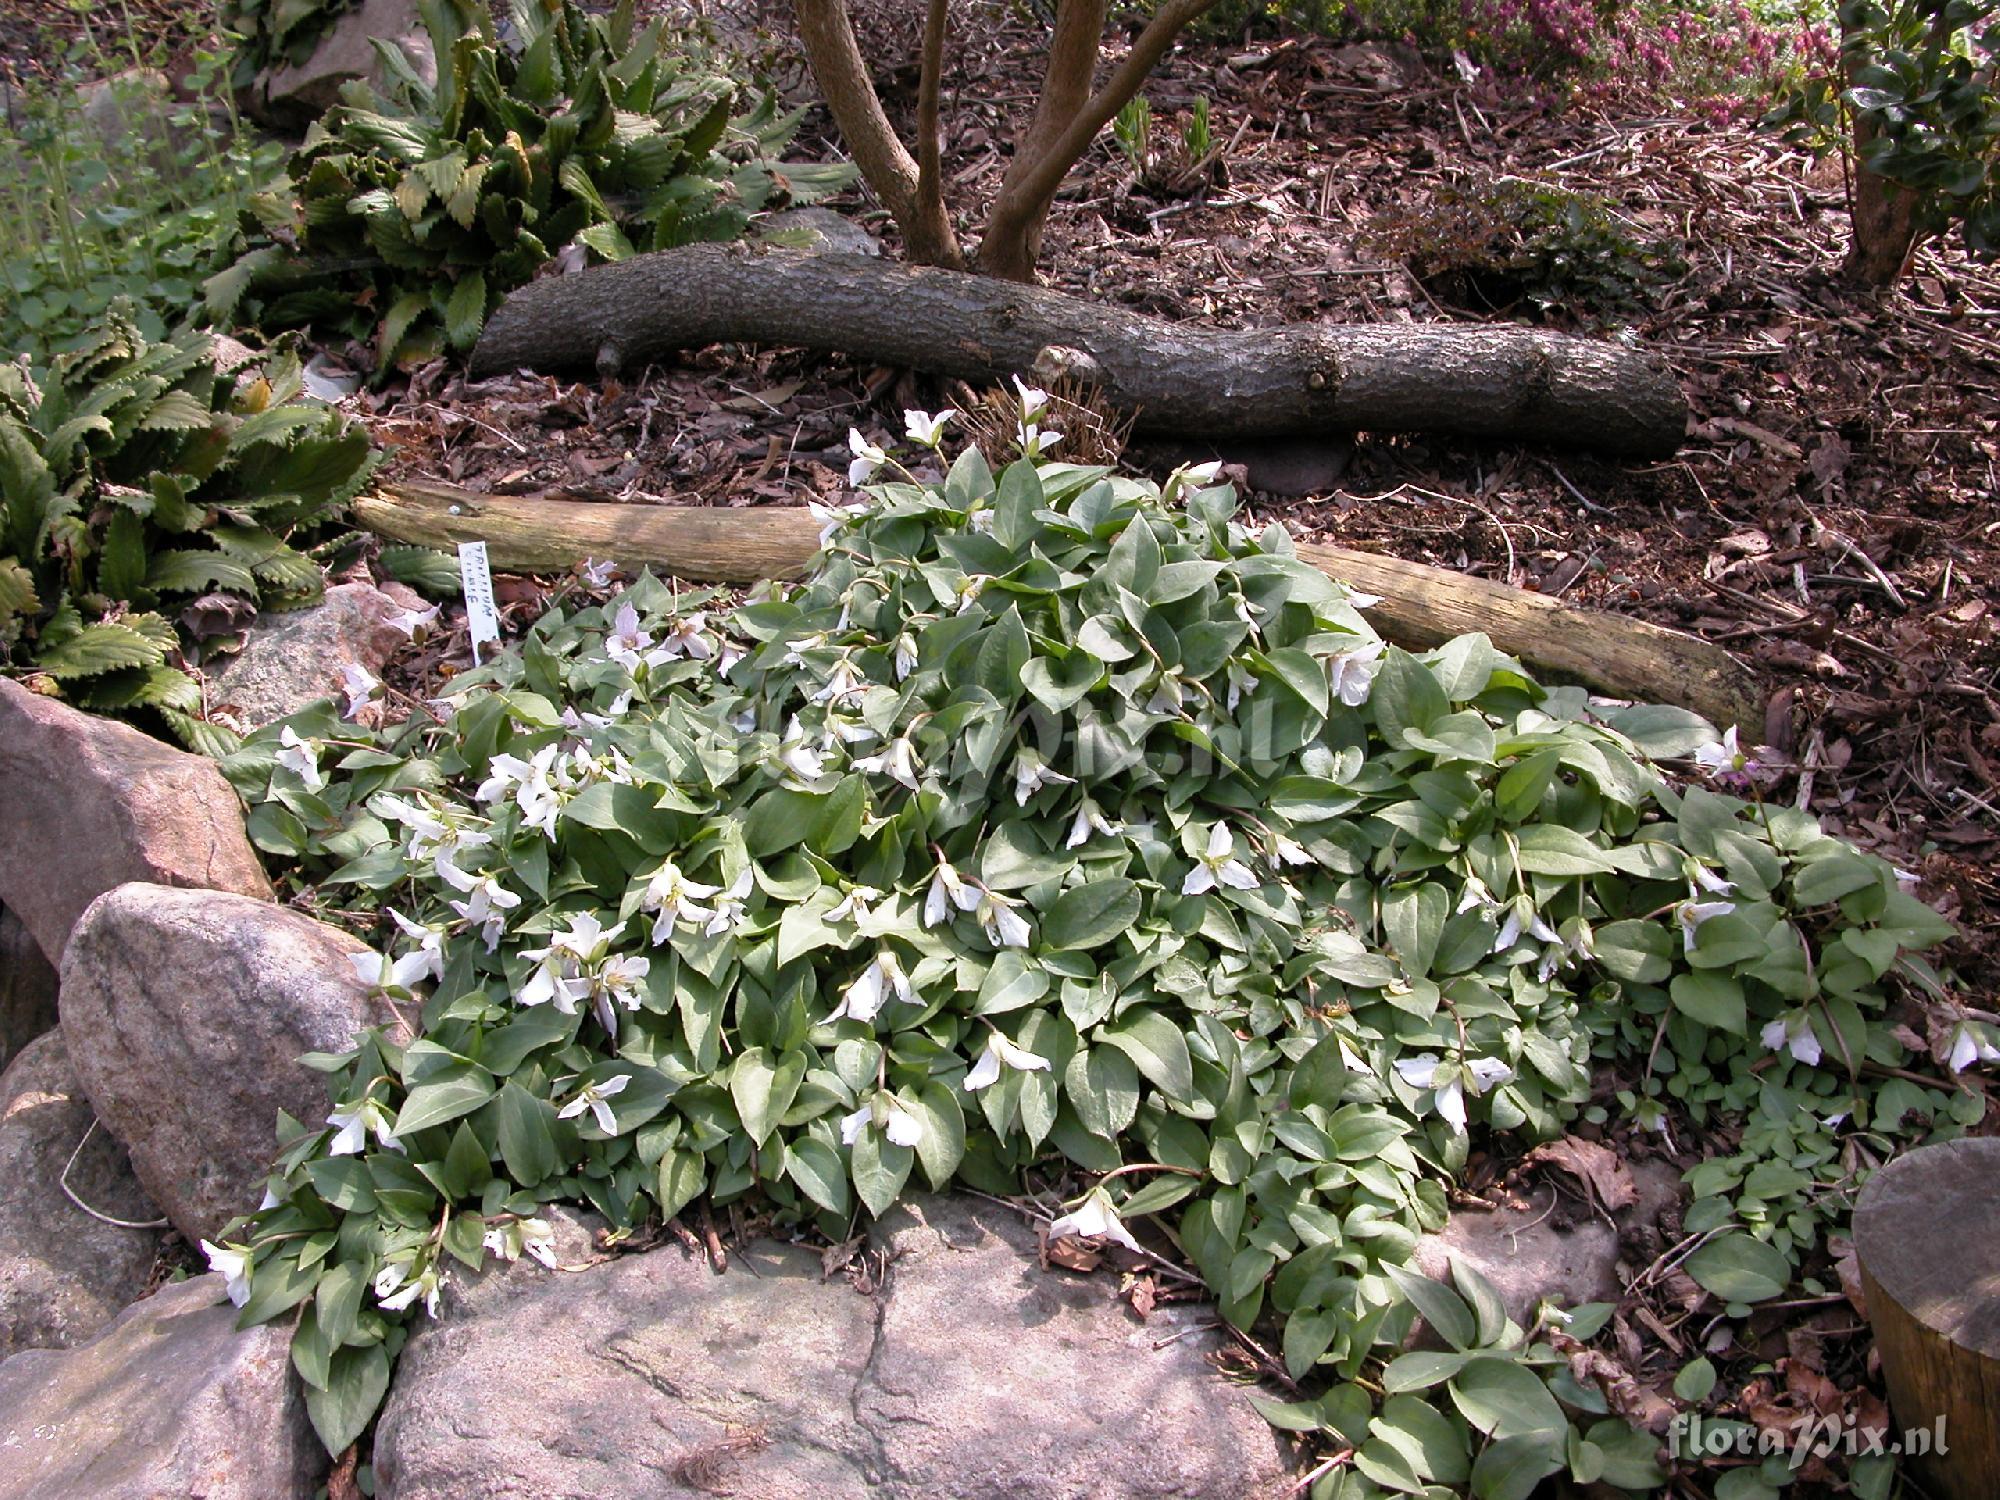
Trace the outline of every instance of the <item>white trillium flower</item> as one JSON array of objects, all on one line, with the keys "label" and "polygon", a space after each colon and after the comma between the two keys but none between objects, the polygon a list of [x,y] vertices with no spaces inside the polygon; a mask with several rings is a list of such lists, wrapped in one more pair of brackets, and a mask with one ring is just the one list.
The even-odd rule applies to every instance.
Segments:
[{"label": "white trillium flower", "polygon": [[1268,843],[1268,858],[1275,869],[1284,865],[1303,866],[1317,864],[1315,858],[1298,842],[1282,832],[1267,829]]},{"label": "white trillium flower", "polygon": [[382,686],[380,680],[357,663],[349,663],[342,666],[342,689],[345,699],[343,718],[352,721],[375,696]]},{"label": "white trillium flower", "polygon": [[435,624],[440,614],[440,606],[434,605],[424,609],[401,609],[384,617],[383,623],[397,630],[413,641],[421,640]]},{"label": "white trillium flower", "polygon": [[1201,463],[1181,466],[1173,471],[1161,492],[1161,498],[1164,503],[1172,503],[1185,488],[1201,489],[1214,484],[1221,475],[1223,464],[1219,459]]},{"label": "white trillium flower", "polygon": [[314,742],[301,739],[289,724],[282,728],[279,738],[280,748],[275,756],[276,764],[296,774],[308,791],[316,792],[325,786],[325,778],[319,766],[319,746]]},{"label": "white trillium flower", "polygon": [[1500,953],[1512,949],[1520,940],[1525,929],[1527,934],[1544,943],[1560,943],[1560,935],[1531,907],[1527,908],[1527,919],[1525,924],[1521,914],[1523,907],[1519,902],[1510,904],[1490,953]]},{"label": "white trillium flower", "polygon": [[1383,602],[1383,596],[1358,590],[1347,585],[1346,597],[1349,604],[1359,611],[1373,608]]},{"label": "white trillium flower", "polygon": [[958,413],[953,409],[946,409],[934,414],[912,409],[904,412],[906,435],[909,440],[925,448],[935,449],[941,440],[943,429]]},{"label": "white trillium flower", "polygon": [[1698,928],[1705,922],[1714,918],[1732,913],[1735,909],[1735,903],[1723,900],[1704,902],[1695,899],[1691,889],[1690,899],[1675,906],[1675,915],[1683,933],[1684,953],[1692,953],[1696,943]]},{"label": "white trillium flower", "polygon": [[401,1152],[405,1149],[395,1135],[386,1111],[379,1101],[369,1098],[362,1101],[351,1110],[336,1109],[327,1116],[326,1123],[336,1131],[328,1147],[329,1156],[360,1154],[366,1148],[368,1133],[373,1132],[378,1144],[389,1150]]},{"label": "white trillium flower", "polygon": [[956,586],[956,601],[955,614],[964,614],[978,602],[986,583],[990,581],[990,575],[976,574],[967,576],[960,580]]},{"label": "white trillium flower", "polygon": [[864,695],[869,685],[865,676],[850,657],[843,655],[830,670],[827,677],[809,699],[811,703],[839,706]]},{"label": "white trillium flower", "polygon": [[926,928],[934,927],[951,920],[953,907],[966,912],[974,911],[980,903],[980,892],[964,880],[950,863],[939,862],[925,901],[923,924]]},{"label": "white trillium flower", "polygon": [[917,667],[919,660],[917,648],[914,639],[907,631],[898,636],[894,648],[894,673],[899,682],[905,680]]},{"label": "white trillium flower", "polygon": [[975,911],[975,917],[987,939],[996,949],[1029,947],[1032,935],[1030,925],[1019,913],[1020,900],[989,890],[980,892]]},{"label": "white trillium flower", "polygon": [[1763,1046],[1773,1051],[1788,1050],[1795,1059],[1810,1066],[1818,1066],[1824,1053],[1806,1011],[1798,1010],[1767,1023],[1760,1033]]},{"label": "white trillium flower", "polygon": [[1017,805],[1024,806],[1042,787],[1058,784],[1075,784],[1075,778],[1058,772],[1049,767],[1035,751],[1023,749],[1017,753],[1012,767]]},{"label": "white trillium flower", "polygon": [[840,1126],[842,1144],[851,1147],[857,1143],[863,1130],[870,1127],[878,1129],[894,1144],[914,1149],[921,1139],[922,1127],[920,1120],[891,1095],[878,1091],[871,1103],[842,1118]]},{"label": "white trillium flower", "polygon": [[585,1084],[572,1099],[558,1110],[558,1118],[567,1119],[578,1117],[587,1109],[591,1112],[599,1129],[609,1137],[618,1134],[616,1118],[607,1101],[625,1090],[631,1081],[630,1075],[618,1075],[597,1084]]},{"label": "white trillium flower", "polygon": [[652,875],[641,901],[641,910],[658,913],[651,937],[652,944],[657,947],[670,937],[676,923],[684,921],[692,925],[703,925],[716,915],[715,910],[700,903],[718,894],[722,888],[688,879],[672,861],[667,861]]},{"label": "white trillium flower", "polygon": [[1711,773],[1742,770],[1743,758],[1739,742],[1739,729],[1732,725],[1724,733],[1719,741],[1699,746],[1694,753],[1694,759],[1702,769]]},{"label": "white trillium flower", "polygon": [[1255,692],[1257,677],[1232,657],[1226,667],[1227,688],[1225,706],[1227,711],[1233,713],[1243,698]]},{"label": "white trillium flower", "polygon": [[834,538],[853,521],[868,514],[869,506],[859,503],[832,506],[816,501],[809,501],[807,507],[810,515],[819,526],[818,546],[823,550],[829,546]]},{"label": "white trillium flower", "polygon": [[1955,1031],[1948,1061],[1949,1068],[1955,1075],[1978,1063],[2000,1063],[2000,1048],[1969,1021],[1959,1023]]},{"label": "white trillium flower", "polygon": [[1733,883],[1712,871],[1698,861],[1690,860],[1686,862],[1686,871],[1692,887],[1697,887],[1705,893],[1716,895],[1727,895],[1733,893]]},{"label": "white trillium flower", "polygon": [[250,1296],[250,1270],[251,1252],[247,1247],[225,1244],[219,1246],[203,1238],[198,1244],[206,1257],[210,1271],[224,1276],[227,1295],[232,1304],[241,1308]]},{"label": "white trillium flower", "polygon": [[1195,868],[1185,876],[1181,890],[1182,896],[1202,894],[1223,886],[1241,890],[1255,890],[1260,882],[1247,864],[1234,857],[1234,840],[1226,824],[1218,822],[1213,828],[1205,851]]},{"label": "white trillium flower", "polygon": [[494,876],[477,877],[468,889],[468,899],[464,901],[449,901],[450,908],[471,925],[479,928],[487,952],[492,953],[496,950],[499,939],[505,932],[505,912],[518,908],[522,899],[519,895],[506,890]]},{"label": "white trillium flower", "polygon": [[1342,703],[1350,707],[1359,707],[1367,702],[1387,644],[1378,638],[1336,655],[1329,662],[1330,688]]},{"label": "white trillium flower", "polygon": [[1094,801],[1086,795],[1072,822],[1065,843],[1065,849],[1074,849],[1086,843],[1093,833],[1114,837],[1123,832],[1123,824],[1107,818]]},{"label": "white trillium flower", "polygon": [[828,1022],[849,1019],[871,1024],[891,995],[906,1003],[914,1003],[914,992],[910,981],[893,952],[883,948],[846,990],[840,1003],[828,1017]]},{"label": "white trillium flower", "polygon": [[551,1270],[557,1269],[554,1247],[554,1228],[537,1216],[490,1226],[482,1237],[483,1248],[505,1262],[513,1262],[524,1254]]},{"label": "white trillium flower", "polygon": [[662,649],[674,656],[684,656],[693,660],[710,660],[715,654],[715,646],[706,633],[707,619],[705,611],[697,611],[685,617],[677,617],[669,622],[661,639]]},{"label": "white trillium flower", "polygon": [[1021,426],[1018,433],[1018,441],[1022,457],[1031,460],[1051,451],[1059,444],[1063,435],[1060,430],[1041,428],[1038,424],[1026,423]]},{"label": "white trillium flower", "polygon": [[614,629],[605,642],[606,655],[636,677],[641,677],[651,670],[672,660],[675,653],[667,647],[656,645],[653,637],[641,629],[636,609],[630,602],[622,604],[614,620]]},{"label": "white trillium flower", "polygon": [[1162,672],[1154,684],[1154,690],[1145,707],[1148,714],[1179,715],[1183,707],[1185,695],[1178,671],[1168,670]]},{"label": "white trillium flower", "polygon": [[717,902],[714,913],[702,929],[707,936],[717,936],[740,929],[747,921],[746,903],[754,881],[753,869],[746,865]]},{"label": "white trillium flower", "polygon": [[783,767],[795,777],[810,785],[821,781],[826,775],[822,753],[810,743],[798,718],[794,716],[789,723],[786,736],[779,746],[779,760]]},{"label": "white trillium flower", "polygon": [[1505,1063],[1493,1058],[1473,1058],[1461,1063],[1450,1080],[1439,1086],[1437,1076],[1443,1065],[1437,1055],[1427,1052],[1397,1060],[1394,1066],[1400,1077],[1413,1087],[1434,1090],[1433,1106],[1456,1133],[1465,1133],[1468,1121],[1465,1100],[1465,1082],[1470,1079],[1475,1094],[1511,1080],[1515,1071]]},{"label": "white trillium flower", "polygon": [[824,920],[829,923],[852,919],[858,923],[866,922],[872,915],[870,904],[880,899],[883,893],[876,888],[863,884],[858,884],[849,888],[838,903],[825,913]]},{"label": "white trillium flower", "polygon": [[1048,1240],[1053,1242],[1068,1236],[1109,1239],[1136,1252],[1142,1248],[1122,1223],[1105,1189],[1100,1187],[1092,1190],[1077,1207],[1055,1219],[1048,1227]]},{"label": "white trillium flower", "polygon": [[409,1264],[405,1262],[391,1262],[384,1265],[375,1277],[374,1288],[377,1304],[386,1311],[403,1311],[421,1297],[429,1316],[436,1318],[441,1279],[435,1263],[429,1265],[414,1279],[409,1278]]},{"label": "white trillium flower", "polygon": [[1021,1047],[996,1029],[991,1032],[985,1048],[966,1076],[963,1087],[969,1092],[976,1092],[999,1081],[1003,1067],[1017,1071],[1049,1071],[1051,1061]]},{"label": "white trillium flower", "polygon": [[853,763],[854,769],[877,774],[884,774],[912,791],[920,790],[919,776],[922,767],[912,743],[906,736],[892,741],[880,754],[857,758]]},{"label": "white trillium flower", "polygon": [[1044,390],[1026,385],[1017,374],[1012,379],[1018,394],[1021,422],[1034,423],[1046,409],[1049,399],[1048,393]]},{"label": "white trillium flower", "polygon": [[850,486],[858,486],[870,479],[878,469],[888,462],[888,456],[882,448],[866,440],[857,428],[851,428],[848,437],[848,446],[853,457],[848,470],[848,482]]},{"label": "white trillium flower", "polygon": [[609,559],[594,559],[586,557],[578,564],[576,571],[579,578],[591,589],[603,589],[609,586],[616,570],[616,562]]}]

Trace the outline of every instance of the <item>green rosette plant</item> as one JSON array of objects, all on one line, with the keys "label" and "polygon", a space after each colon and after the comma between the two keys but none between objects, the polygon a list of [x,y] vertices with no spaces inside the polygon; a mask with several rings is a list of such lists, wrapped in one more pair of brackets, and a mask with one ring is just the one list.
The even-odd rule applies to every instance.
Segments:
[{"label": "green rosette plant", "polygon": [[570,0],[537,0],[511,8],[505,31],[480,0],[423,0],[419,8],[436,53],[436,81],[425,81],[397,47],[380,43],[387,93],[349,84],[342,104],[312,126],[289,166],[291,203],[262,205],[263,230],[276,238],[206,283],[208,312],[219,320],[240,309],[263,327],[336,326],[373,337],[381,369],[472,347],[492,307],[559,256],[575,267],[651,249],[738,238],[762,209],[808,203],[852,180],[851,167],[778,163],[802,116],[780,114],[768,93],[740,112],[741,85],[667,49],[661,19],[636,27],[630,0],[611,15],[589,15]]},{"label": "green rosette plant", "polygon": [[[734,608],[645,577],[609,605],[554,610],[429,717],[369,733],[319,707],[251,740],[223,766],[253,803],[252,837],[289,865],[299,901],[381,914],[358,970],[409,1022],[308,1062],[328,1075],[328,1119],[285,1122],[267,1203],[208,1249],[250,1323],[296,1314],[294,1353],[322,1439],[338,1452],[366,1429],[407,1329],[452,1275],[547,1248],[551,1205],[587,1204],[617,1232],[740,1199],[843,1240],[914,1186],[1068,1192],[1048,1231],[1138,1245],[1156,1219],[1237,1328],[1268,1330],[1302,1397],[1258,1402],[1272,1422],[1354,1451],[1315,1480],[1314,1494],[1525,1493],[1554,1472],[1641,1492],[1661,1483],[1656,1438],[1631,1430],[1569,1363],[1612,1309],[1551,1310],[1524,1329],[1475,1272],[1434,1283],[1409,1266],[1420,1235],[1440,1229],[1474,1135],[1543,1140],[1593,1108],[1593,1075],[1615,1069],[1638,1127],[1748,1115],[1744,1172],[1705,1183],[1695,1276],[1742,1305],[1787,1289],[1851,1199],[1865,1161],[1965,1123],[1948,1078],[1889,1098],[1876,1079],[1912,1069],[1891,1008],[1925,1004],[1990,1045],[1914,954],[1951,930],[1880,862],[1825,834],[1806,814],[1668,781],[1648,757],[1701,751],[1734,776],[1742,758],[1693,715],[1544,688],[1477,634],[1415,656],[1379,639],[1348,590],[1298,559],[1283,528],[1247,526],[1207,469],[1155,484],[1054,460],[1030,390],[1020,458],[995,475],[976,450],[920,478],[855,438],[866,502],[824,511],[823,551],[803,584],[770,586]],[[934,446],[945,419],[911,414],[912,438]],[[1443,1347],[1403,1352],[1419,1313]]]},{"label": "green rosette plant", "polygon": [[379,460],[366,435],[324,404],[304,396],[299,361],[285,353],[240,376],[219,373],[208,338],[191,333],[155,343],[137,332],[129,304],[117,304],[74,351],[57,356],[43,376],[26,362],[0,365],[0,668],[93,711],[152,709],[197,743],[220,744],[216,731],[197,722],[201,692],[172,659],[183,643],[168,609],[175,600],[216,593],[239,596],[262,608],[299,608],[322,596],[321,566],[290,544],[302,533],[332,518],[369,478]]}]

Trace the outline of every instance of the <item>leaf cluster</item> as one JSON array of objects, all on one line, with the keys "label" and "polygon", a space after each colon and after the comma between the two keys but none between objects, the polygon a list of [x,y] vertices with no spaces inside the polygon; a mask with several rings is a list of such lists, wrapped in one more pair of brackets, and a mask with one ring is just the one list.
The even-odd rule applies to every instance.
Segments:
[{"label": "leaf cluster", "polygon": [[140,69],[101,81],[89,106],[78,78],[15,95],[22,116],[18,137],[0,140],[0,347],[43,357],[89,338],[92,326],[116,300],[130,301],[139,330],[155,340],[185,323],[206,279],[231,263],[246,243],[239,221],[253,197],[282,175],[283,147],[259,139],[236,118],[218,82],[219,57],[198,51],[187,82],[195,97],[186,103],[169,98],[158,75]]},{"label": "leaf cluster", "polygon": [[188,731],[200,706],[199,688],[172,661],[181,643],[167,610],[176,599],[222,592],[271,608],[293,608],[319,599],[324,584],[320,567],[290,544],[295,535],[329,518],[364,482],[377,461],[365,433],[303,394],[297,359],[280,355],[238,380],[218,373],[207,337],[188,333],[157,343],[139,334],[128,306],[115,305],[81,346],[57,357],[44,375],[27,363],[0,365],[0,668],[33,676],[44,689],[98,712],[151,708]]},{"label": "leaf cluster", "polygon": [[[1882,865],[1792,814],[1669,784],[1651,763],[1714,739],[1693,715],[1542,688],[1479,635],[1414,656],[1379,640],[1345,589],[1299,559],[1283,529],[1246,527],[1227,492],[1178,473],[1163,490],[1100,468],[1019,460],[997,475],[970,449],[942,476],[881,484],[870,506],[832,515],[812,576],[726,611],[645,578],[611,607],[552,613],[456,698],[449,720],[366,734],[317,709],[289,723],[311,758],[261,733],[223,763],[254,806],[251,832],[319,901],[395,913],[373,974],[417,1028],[320,1059],[336,1109],[327,1127],[287,1121],[268,1206],[238,1227],[253,1322],[306,1304],[294,1352],[324,1439],[337,1450],[368,1421],[414,1287],[512,1250],[551,1204],[586,1203],[621,1233],[694,1204],[750,1201],[842,1240],[915,1184],[1003,1192],[1083,1177],[1074,1215],[1101,1233],[1156,1215],[1233,1325],[1271,1330],[1291,1375],[1325,1393],[1265,1414],[1357,1449],[1314,1493],[1527,1495],[1548,1475],[1648,1489],[1654,1449],[1571,1374],[1549,1319],[1523,1329],[1464,1267],[1451,1290],[1407,1269],[1421,1235],[1440,1229],[1474,1129],[1549,1138],[1588,1108],[1599,1066],[1646,1075],[1635,1119],[1670,1091],[1719,1112],[1754,1090],[1868,1092],[1863,1059],[1907,1060],[1887,1021],[1891,978],[1949,930]],[[1769,1261],[1767,1284],[1726,1291],[1750,1301],[1790,1283],[1803,1243],[1746,1214],[1721,1226]],[[1765,1056],[1753,1039],[1797,1011],[1827,1030],[1828,1069]],[[1562,1337],[1591,1338],[1610,1309],[1577,1312]],[[1447,1349],[1403,1353],[1420,1315]]]},{"label": "leaf cluster", "polygon": [[343,103],[314,125],[289,165],[291,203],[264,205],[264,228],[280,241],[250,252],[206,286],[208,309],[218,319],[240,306],[266,329],[314,324],[372,337],[381,370],[472,347],[492,307],[556,257],[571,267],[689,243],[735,239],[759,210],[811,201],[851,180],[847,167],[778,166],[800,116],[781,114],[768,94],[739,111],[741,88],[732,78],[672,51],[659,18],[637,27],[629,0],[612,15],[589,15],[570,0],[531,0],[511,8],[505,28],[480,0],[424,0],[419,8],[436,53],[436,82],[425,81],[395,46],[377,43],[387,80],[382,97],[360,83],[348,85]]},{"label": "leaf cluster", "polygon": [[309,61],[321,40],[343,14],[354,8],[358,0],[222,0],[216,11],[217,24],[234,38],[230,82],[237,90],[249,90],[261,74],[286,65],[299,66]]},{"label": "leaf cluster", "polygon": [[2000,96],[1996,96],[1995,60],[2000,59],[2000,7],[1991,0],[1891,0],[1844,0],[1837,8],[1841,28],[1840,77],[1809,76],[1784,95],[1762,123],[1818,154],[1857,148],[1861,166],[1916,194],[1919,233],[1940,234],[1957,227],[1970,254],[1986,260],[2000,254]]}]

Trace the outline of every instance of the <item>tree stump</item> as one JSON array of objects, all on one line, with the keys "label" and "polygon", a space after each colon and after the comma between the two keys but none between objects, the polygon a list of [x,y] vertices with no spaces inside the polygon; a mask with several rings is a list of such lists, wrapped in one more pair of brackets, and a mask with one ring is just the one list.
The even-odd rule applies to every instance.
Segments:
[{"label": "tree stump", "polygon": [[[2000,1139],[1966,1139],[1922,1148],[1890,1163],[1871,1178],[1856,1205],[1853,1235],[1867,1303],[1897,1424],[1904,1452],[1938,1500],[1990,1500],[2000,1483]],[[1921,1430],[1940,1451],[1919,1455],[1910,1439]]]}]

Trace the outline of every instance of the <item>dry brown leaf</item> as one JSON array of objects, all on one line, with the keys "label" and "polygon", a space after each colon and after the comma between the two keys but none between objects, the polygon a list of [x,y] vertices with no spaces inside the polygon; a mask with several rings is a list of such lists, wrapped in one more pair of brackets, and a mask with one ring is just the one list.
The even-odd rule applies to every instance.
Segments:
[{"label": "dry brown leaf", "polygon": [[1537,1147],[1529,1153],[1528,1160],[1548,1163],[1570,1174],[1586,1184],[1608,1211],[1615,1211],[1637,1203],[1638,1193],[1629,1168],[1612,1150],[1598,1143],[1573,1135]]}]

